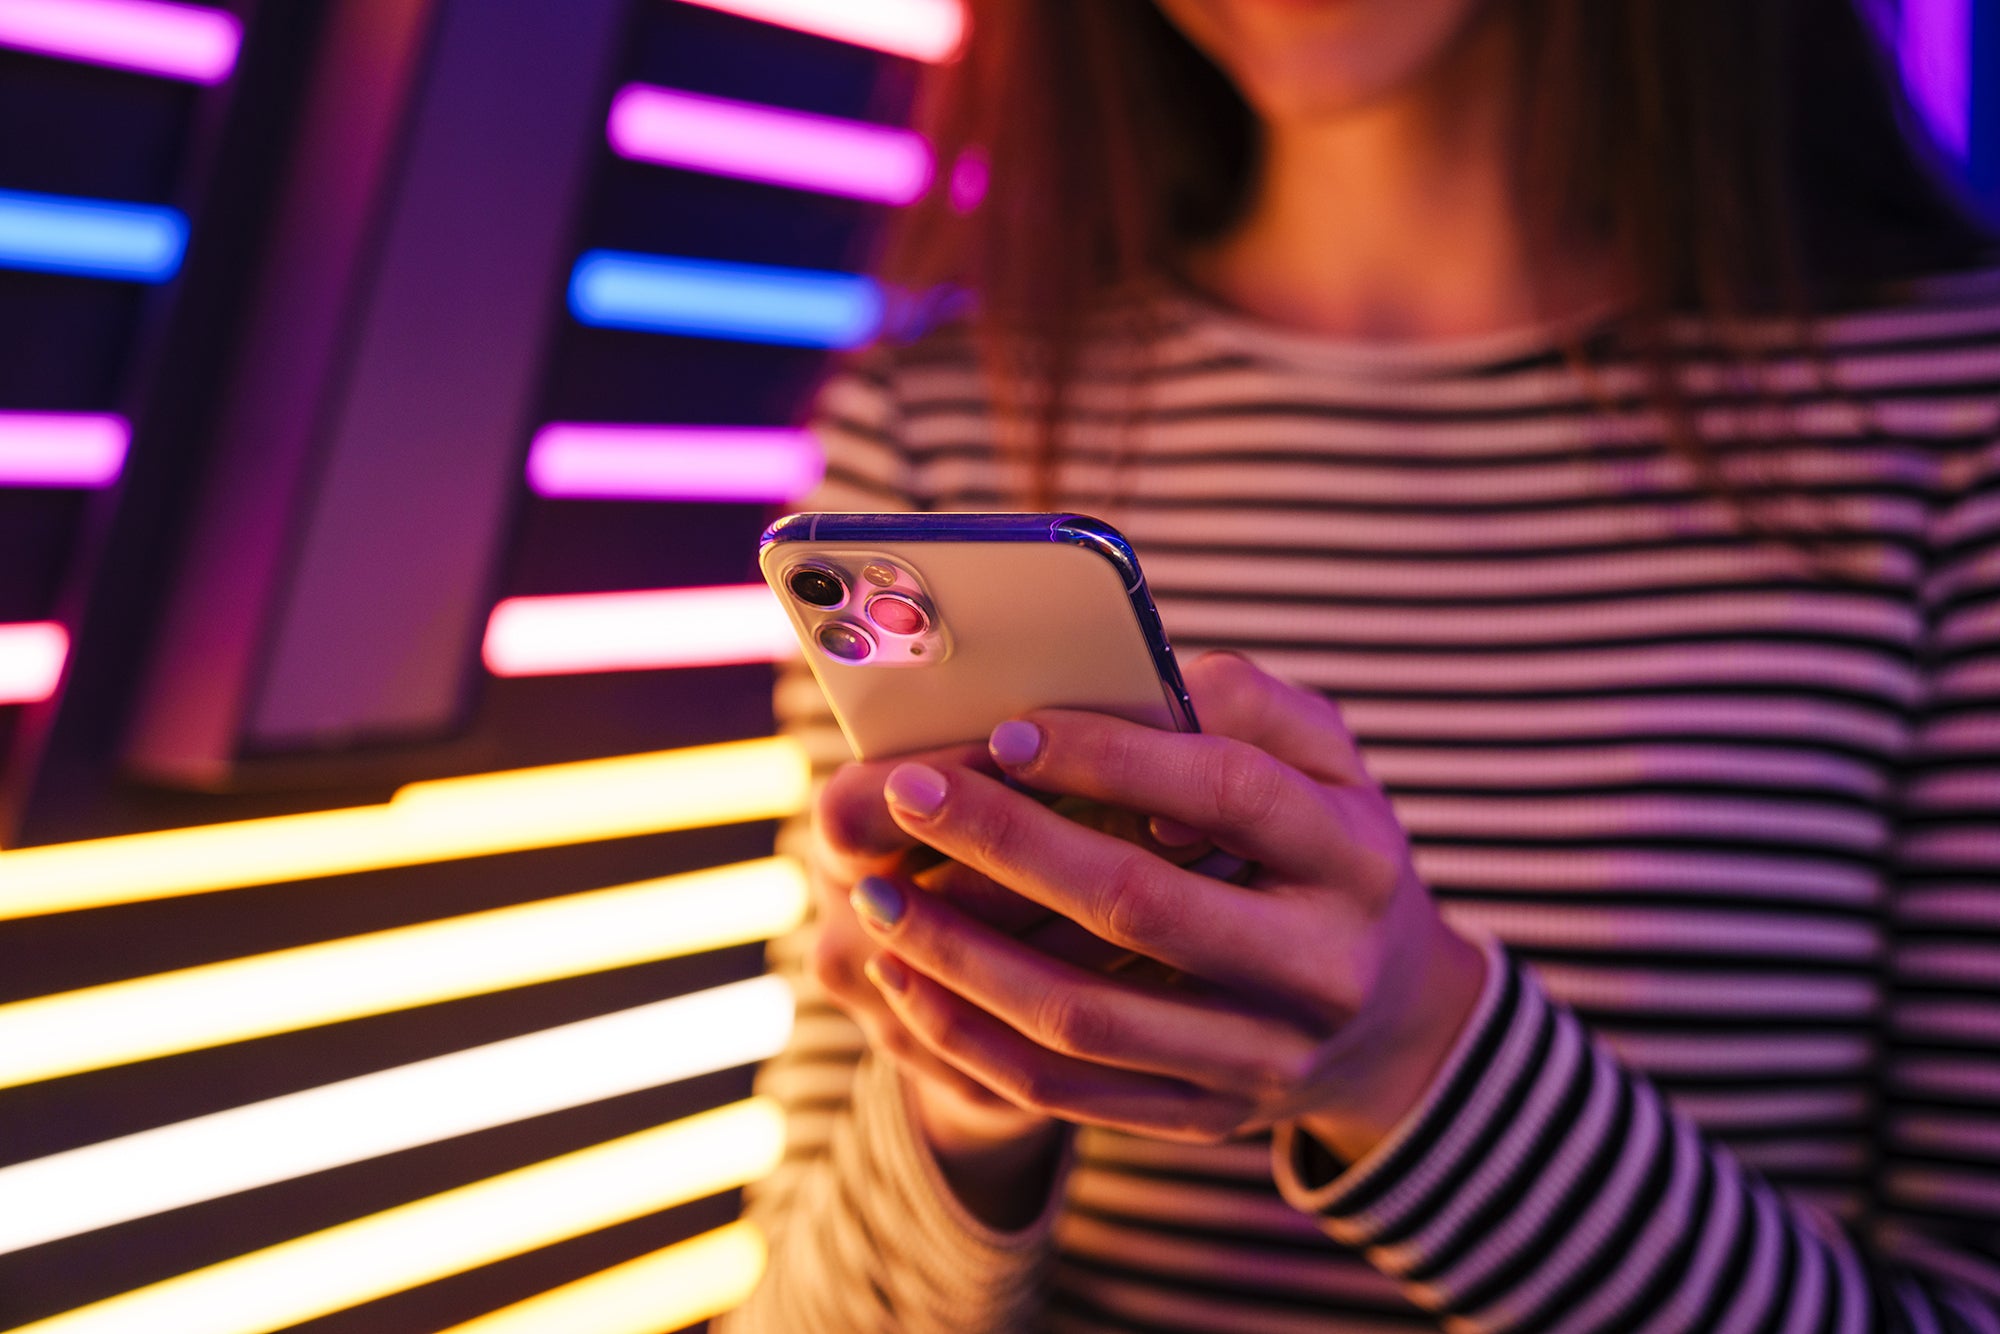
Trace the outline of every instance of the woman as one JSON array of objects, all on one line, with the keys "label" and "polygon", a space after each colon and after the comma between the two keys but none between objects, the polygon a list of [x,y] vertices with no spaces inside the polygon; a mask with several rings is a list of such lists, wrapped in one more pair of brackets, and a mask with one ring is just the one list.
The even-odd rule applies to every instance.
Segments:
[{"label": "woman", "polygon": [[[942,149],[984,145],[992,186],[974,213],[919,212],[890,271],[973,290],[970,319],[876,351],[825,391],[826,508],[1053,506],[1103,513],[1133,537],[1182,655],[1217,648],[1188,672],[1204,736],[1173,736],[1060,710],[1003,724],[988,746],[835,772],[803,845],[819,895],[817,926],[777,960],[812,973],[795,1047],[764,1078],[794,1111],[792,1156],[751,1205],[774,1247],[767,1280],[730,1327],[779,1330],[2000,1329],[2000,552],[2000,309],[1965,278],[1986,252],[1908,147],[1871,33],[1847,0],[1156,0],[994,0],[933,110]],[[1063,820],[999,778],[1154,817],[1137,844]],[[1105,974],[1076,965],[1049,913],[1162,966]],[[1202,881],[1161,854],[1202,839],[1257,862],[1248,886]],[[951,860],[912,875],[919,844]],[[781,696],[804,719],[809,684]]]}]

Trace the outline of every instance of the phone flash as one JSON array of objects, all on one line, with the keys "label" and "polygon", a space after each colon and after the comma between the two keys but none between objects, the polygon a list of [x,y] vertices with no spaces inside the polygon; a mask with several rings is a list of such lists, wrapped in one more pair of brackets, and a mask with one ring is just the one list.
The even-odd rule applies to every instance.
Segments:
[{"label": "phone flash", "polygon": [[862,569],[862,576],[871,583],[879,587],[888,588],[894,586],[897,580],[897,573],[892,567],[879,563],[870,563]]}]

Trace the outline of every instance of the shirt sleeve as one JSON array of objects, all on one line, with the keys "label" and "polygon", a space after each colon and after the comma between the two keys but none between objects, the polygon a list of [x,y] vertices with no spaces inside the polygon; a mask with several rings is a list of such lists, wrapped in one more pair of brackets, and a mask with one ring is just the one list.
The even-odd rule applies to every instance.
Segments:
[{"label": "shirt sleeve", "polygon": [[[891,1062],[872,1058],[862,1032],[830,999],[805,966],[813,930],[810,922],[769,947],[770,968],[790,982],[798,1001],[797,1020],[790,1046],[759,1070],[756,1088],[787,1108],[788,1150],[775,1173],[746,1191],[746,1215],[766,1237],[770,1254],[764,1278],[745,1305],[714,1322],[718,1334],[808,1334],[813,1331],[893,1329],[910,1334],[999,1334],[1029,1327],[1043,1300],[1057,1198],[1054,1192],[1043,1217],[1018,1232],[998,1233],[960,1205],[912,1120],[900,1079]],[[905,510],[917,507],[899,434],[887,357],[875,354],[829,381],[818,402],[813,429],[826,458],[825,481],[802,508],[852,511]],[[852,755],[802,658],[780,668],[775,705],[781,731],[806,745],[817,781]],[[780,829],[779,851],[797,855],[806,831],[803,816]]]},{"label": "shirt sleeve", "polygon": [[1950,497],[1934,518],[1924,587],[1926,699],[1915,718],[1890,863],[1891,963],[1882,1072],[1881,1155],[1874,1209],[1853,1231],[1774,1189],[1681,1115],[1494,945],[1485,994],[1429,1092],[1398,1128],[1359,1163],[1343,1164],[1294,1126],[1274,1136],[1274,1174],[1285,1197],[1402,1284],[1411,1299],[1462,1331],[2000,1331],[2000,764],[2000,446],[1987,445],[1954,458]]}]

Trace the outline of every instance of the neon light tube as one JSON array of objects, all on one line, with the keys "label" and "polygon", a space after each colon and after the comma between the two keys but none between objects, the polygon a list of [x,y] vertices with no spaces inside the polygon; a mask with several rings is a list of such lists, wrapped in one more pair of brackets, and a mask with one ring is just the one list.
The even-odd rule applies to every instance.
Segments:
[{"label": "neon light tube", "polygon": [[1929,125],[1940,146],[1962,162],[1968,158],[1971,148],[1973,0],[1901,0],[1898,46],[1901,67],[1912,101]]},{"label": "neon light tube", "polygon": [[447,1334],[651,1334],[684,1328],[739,1306],[753,1291],[768,1262],[767,1245],[754,1225],[738,1221],[443,1331]]},{"label": "neon light tube", "polygon": [[569,289],[571,311],[582,323],[605,327],[807,347],[844,348],[857,346],[871,339],[883,321],[884,301],[874,282],[858,275],[598,250],[585,253],[574,267]]},{"label": "neon light tube", "polygon": [[741,1185],[767,1174],[783,1154],[783,1111],[770,1099],[756,1098],[697,1115],[291,1240],[21,1327],[14,1334],[263,1334]]},{"label": "neon light tube", "polygon": [[797,813],[806,801],[809,767],[803,749],[790,740],[772,738],[411,784],[385,804],[0,851],[0,920],[317,877],[762,819]]},{"label": "neon light tube", "polygon": [[49,622],[0,624],[0,704],[31,703],[47,699],[55,693],[61,678],[68,651],[68,634],[62,625]]},{"label": "neon light tube", "polygon": [[784,428],[713,426],[662,426],[554,423],[540,429],[530,447],[527,478],[534,492],[548,498],[772,502],[794,501],[813,491],[824,474],[821,448],[807,431]]},{"label": "neon light tube", "polygon": [[769,975],[457,1052],[0,1168],[0,1254],[374,1157],[764,1059],[782,1049],[793,1025],[793,997],[785,981]]},{"label": "neon light tube", "polygon": [[178,270],[189,236],[185,216],[170,208],[80,199],[0,190],[0,267],[157,283],[170,279]]},{"label": "neon light tube", "polygon": [[517,987],[769,939],[803,919],[806,890],[796,863],[770,858],[142,977],[0,1005],[0,1088]]},{"label": "neon light tube", "polygon": [[965,33],[965,15],[959,0],[686,0],[690,3],[771,24],[915,59],[938,63],[956,54]]},{"label": "neon light tube", "polygon": [[220,10],[152,0],[0,0],[0,46],[203,84],[215,84],[227,77],[234,67],[241,39],[241,25],[234,15]]},{"label": "neon light tube", "polygon": [[501,676],[526,676],[774,662],[798,652],[795,634],[768,587],[751,585],[505,599],[494,609],[483,644],[487,668]]},{"label": "neon light tube", "polygon": [[104,414],[0,412],[0,486],[100,488],[111,484],[121,472],[129,441],[129,426],[122,417]]},{"label": "neon light tube", "polygon": [[930,150],[920,135],[908,130],[634,84],[622,89],[613,100],[606,131],[613,150],[625,158],[776,185],[899,205],[915,202],[930,185],[933,170]]}]

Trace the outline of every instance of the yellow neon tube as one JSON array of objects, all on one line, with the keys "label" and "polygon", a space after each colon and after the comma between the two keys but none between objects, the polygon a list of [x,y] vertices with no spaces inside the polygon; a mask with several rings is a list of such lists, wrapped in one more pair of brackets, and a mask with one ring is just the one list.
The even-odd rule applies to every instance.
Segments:
[{"label": "yellow neon tube", "polygon": [[24,1326],[14,1334],[266,1334],[327,1314],[756,1180],[773,1169],[783,1152],[783,1111],[769,1099],[755,1098],[593,1147],[260,1250]]},{"label": "yellow neon tube", "polygon": [[769,858],[268,953],[0,1005],[0,1088],[432,1003],[768,939],[801,921],[807,900],[804,878],[794,862]]},{"label": "yellow neon tube", "polygon": [[796,813],[807,799],[808,761],[795,741],[767,738],[716,745],[418,783],[403,787],[385,804],[0,851],[0,920],[309,878],[768,818]]},{"label": "yellow neon tube", "polygon": [[767,1263],[767,1247],[760,1233],[749,1223],[736,1222],[454,1327],[442,1334],[653,1334],[680,1329],[732,1309],[747,1298]]},{"label": "yellow neon tube", "polygon": [[765,1059],[783,1048],[793,1025],[793,997],[784,980],[767,975],[484,1045],[34,1159],[0,1168],[0,1254],[416,1146]]}]

